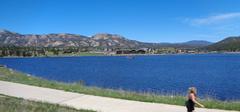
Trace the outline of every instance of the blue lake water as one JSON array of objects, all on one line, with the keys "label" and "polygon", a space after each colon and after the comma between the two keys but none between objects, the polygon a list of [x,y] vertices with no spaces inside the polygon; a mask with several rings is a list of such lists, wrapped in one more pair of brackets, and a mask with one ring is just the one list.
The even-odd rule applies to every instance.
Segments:
[{"label": "blue lake water", "polygon": [[132,59],[130,59],[124,56],[102,56],[98,57],[93,56],[85,57],[64,57],[30,58],[0,58],[0,64],[3,64],[10,68],[40,77],[52,80],[67,82],[74,82],[82,80],[87,85],[107,88],[128,90],[142,92],[167,93],[173,94],[171,93],[185,94],[188,87],[193,86],[197,87],[199,96],[203,97],[210,96],[222,100],[240,99],[240,54],[202,54],[200,55],[172,55],[150,56],[137,56]]}]

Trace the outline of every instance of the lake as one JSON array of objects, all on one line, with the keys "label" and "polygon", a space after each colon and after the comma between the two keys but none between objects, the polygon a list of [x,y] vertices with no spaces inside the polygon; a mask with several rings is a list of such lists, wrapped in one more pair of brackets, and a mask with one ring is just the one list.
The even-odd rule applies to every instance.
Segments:
[{"label": "lake", "polygon": [[169,55],[147,56],[136,56],[133,58],[129,58],[125,56],[97,56],[75,57],[58,57],[24,58],[0,58],[0,64],[3,64],[10,68],[36,76],[47,79],[65,82],[74,82],[83,81],[85,85],[92,86],[115,89],[120,89],[141,92],[152,92],[160,94],[180,94],[185,95],[188,87],[193,86],[197,87],[200,97],[210,97],[225,100],[240,99],[240,54],[200,54],[198,55]]}]

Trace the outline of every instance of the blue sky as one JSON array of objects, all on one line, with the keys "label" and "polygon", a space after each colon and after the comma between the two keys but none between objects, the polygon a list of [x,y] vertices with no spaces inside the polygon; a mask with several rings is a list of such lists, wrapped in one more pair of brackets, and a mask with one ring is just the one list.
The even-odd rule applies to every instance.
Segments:
[{"label": "blue sky", "polygon": [[240,35],[240,0],[0,0],[0,8],[1,12],[0,17],[0,28],[20,33],[27,34],[66,33],[72,33],[90,36],[99,33],[108,33],[119,34],[131,39],[148,42],[182,42],[190,40],[199,40],[218,41],[228,36]]}]

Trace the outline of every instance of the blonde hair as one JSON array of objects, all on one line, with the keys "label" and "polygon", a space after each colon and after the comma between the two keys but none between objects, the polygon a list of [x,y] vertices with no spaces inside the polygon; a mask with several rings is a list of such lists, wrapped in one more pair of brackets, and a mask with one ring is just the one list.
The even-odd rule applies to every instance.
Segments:
[{"label": "blonde hair", "polygon": [[197,95],[197,89],[194,87],[190,87],[188,90],[189,95],[191,93],[193,93],[195,95]]}]

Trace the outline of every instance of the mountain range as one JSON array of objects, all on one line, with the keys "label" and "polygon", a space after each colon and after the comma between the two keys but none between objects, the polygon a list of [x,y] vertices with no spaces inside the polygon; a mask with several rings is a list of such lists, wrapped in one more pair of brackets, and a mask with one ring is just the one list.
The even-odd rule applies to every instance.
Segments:
[{"label": "mountain range", "polygon": [[212,44],[211,42],[200,40],[196,40],[180,43],[150,43],[133,40],[128,39],[120,35],[114,34],[101,33],[94,35],[90,37],[82,35],[65,33],[61,33],[43,34],[42,35],[36,34],[22,34],[13,32],[6,30],[0,30],[0,45],[3,46],[7,46],[11,45],[18,46],[22,46],[49,47],[92,47],[113,48],[141,48],[145,47],[152,48],[171,47],[182,48],[196,48],[208,46]]},{"label": "mountain range", "polygon": [[214,43],[202,40],[194,40],[186,42],[178,43],[150,43],[127,39],[126,37],[120,35],[114,34],[100,33],[89,37],[89,36],[80,35],[76,34],[62,33],[40,34],[42,35],[36,34],[22,34],[13,32],[6,30],[0,30],[0,46],[10,46],[35,47],[90,47],[111,48],[162,48],[166,47],[183,48],[199,48],[211,51],[240,51],[240,36],[236,36],[228,37],[218,42]]}]

